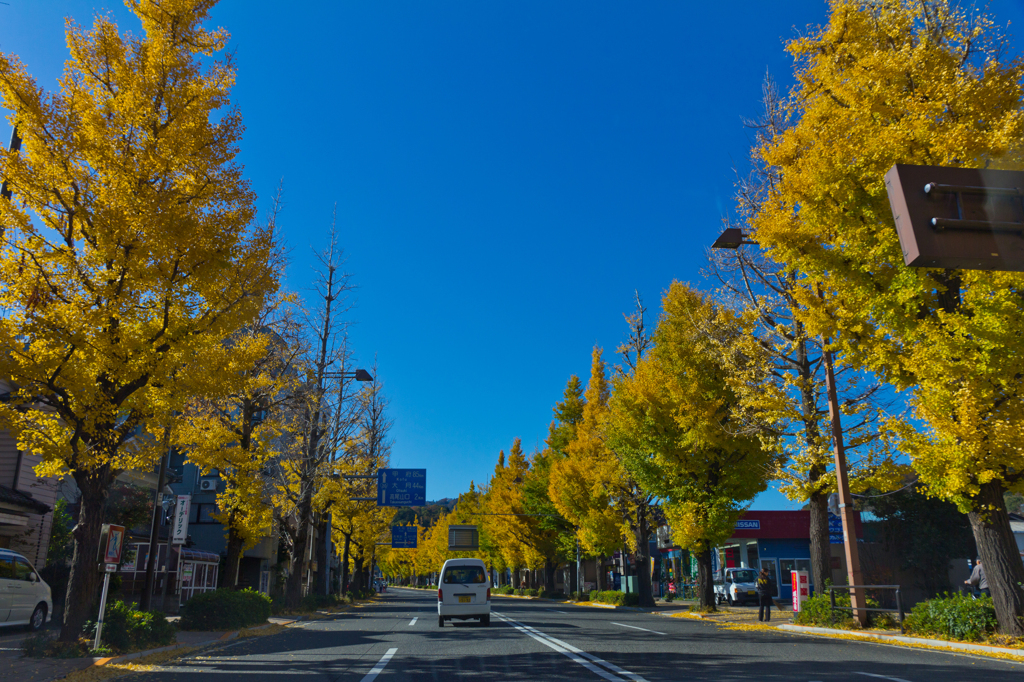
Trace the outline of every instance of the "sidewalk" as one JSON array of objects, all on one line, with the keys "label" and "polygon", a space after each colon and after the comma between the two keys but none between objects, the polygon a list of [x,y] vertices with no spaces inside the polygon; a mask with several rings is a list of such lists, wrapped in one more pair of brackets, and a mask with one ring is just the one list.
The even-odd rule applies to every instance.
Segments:
[{"label": "sidewalk", "polygon": [[[21,682],[48,682],[61,679],[71,673],[97,665],[101,666],[139,658],[163,651],[168,651],[178,648],[205,645],[233,639],[239,635],[239,630],[231,631],[177,631],[175,643],[164,647],[112,657],[87,657],[67,659],[30,658],[22,656],[20,648],[21,642],[32,633],[27,632],[11,633],[2,638],[0,650],[0,679]],[[285,625],[295,622],[300,619],[271,617],[267,625],[246,629],[250,630],[271,625]]]}]

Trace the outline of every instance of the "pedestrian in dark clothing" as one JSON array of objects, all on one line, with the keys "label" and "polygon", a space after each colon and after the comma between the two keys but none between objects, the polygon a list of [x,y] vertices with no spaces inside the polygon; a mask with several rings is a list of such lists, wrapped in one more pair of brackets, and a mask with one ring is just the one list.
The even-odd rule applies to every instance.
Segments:
[{"label": "pedestrian in dark clothing", "polygon": [[772,591],[769,571],[765,568],[760,571],[756,584],[756,591],[758,596],[759,606],[759,621],[764,622],[770,621],[771,616],[772,596]]}]

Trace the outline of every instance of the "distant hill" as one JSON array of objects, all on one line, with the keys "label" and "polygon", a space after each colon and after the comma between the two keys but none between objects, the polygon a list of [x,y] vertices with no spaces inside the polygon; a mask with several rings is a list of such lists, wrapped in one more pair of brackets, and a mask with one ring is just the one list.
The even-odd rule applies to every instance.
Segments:
[{"label": "distant hill", "polygon": [[395,515],[392,523],[396,525],[411,524],[418,518],[421,525],[425,527],[431,527],[443,513],[451,512],[458,500],[450,497],[435,501],[428,501],[426,505],[415,507],[401,507]]}]

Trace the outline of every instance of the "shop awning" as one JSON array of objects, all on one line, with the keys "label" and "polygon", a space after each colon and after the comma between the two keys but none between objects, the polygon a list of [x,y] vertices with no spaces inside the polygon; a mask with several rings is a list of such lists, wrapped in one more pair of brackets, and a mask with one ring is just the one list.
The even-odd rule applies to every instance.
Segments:
[{"label": "shop awning", "polygon": [[221,557],[217,554],[195,549],[181,548],[181,561],[210,563],[219,564]]}]

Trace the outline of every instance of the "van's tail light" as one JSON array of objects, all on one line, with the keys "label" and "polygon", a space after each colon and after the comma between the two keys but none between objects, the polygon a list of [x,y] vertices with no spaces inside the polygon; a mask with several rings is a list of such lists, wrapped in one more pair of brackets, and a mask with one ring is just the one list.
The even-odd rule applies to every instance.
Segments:
[{"label": "van's tail light", "polygon": [[439,588],[437,598],[438,596],[438,601],[441,602],[443,601],[443,597],[442,590],[443,589]]},{"label": "van's tail light", "polygon": [[486,591],[486,601],[490,601],[491,599],[491,590],[489,586]]}]

